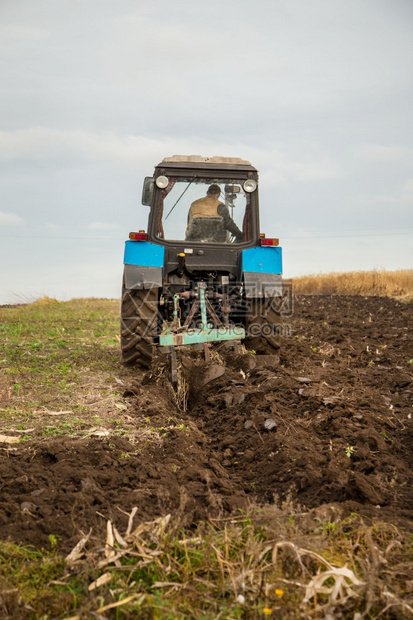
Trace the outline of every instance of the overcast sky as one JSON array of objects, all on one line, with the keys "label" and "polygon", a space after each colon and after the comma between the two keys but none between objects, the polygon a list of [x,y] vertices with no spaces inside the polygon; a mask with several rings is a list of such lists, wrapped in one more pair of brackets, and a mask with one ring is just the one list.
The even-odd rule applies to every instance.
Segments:
[{"label": "overcast sky", "polygon": [[285,276],[335,271],[413,268],[413,1],[405,0],[209,0],[205,3],[183,0],[0,0],[0,303],[30,300],[43,295],[64,299],[84,296],[120,297],[124,240],[130,231],[146,227],[148,210],[140,204],[142,180],[165,155],[188,154],[235,156],[250,160],[260,171],[261,230],[279,238],[284,249]]}]

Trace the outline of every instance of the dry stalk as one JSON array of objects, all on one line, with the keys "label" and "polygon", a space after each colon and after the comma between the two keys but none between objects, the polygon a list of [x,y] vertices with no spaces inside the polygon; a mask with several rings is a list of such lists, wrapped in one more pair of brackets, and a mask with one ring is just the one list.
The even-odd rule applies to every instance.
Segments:
[{"label": "dry stalk", "polygon": [[114,548],[114,542],[115,542],[112,524],[110,520],[108,520],[107,523],[107,535],[105,549],[105,555],[107,559],[109,559],[116,555],[116,552]]},{"label": "dry stalk", "polygon": [[92,533],[92,528],[90,528],[89,533],[80,540],[69,554],[65,558],[67,564],[72,565],[84,555],[83,551]]},{"label": "dry stalk", "polygon": [[[353,571],[347,567],[335,567],[319,554],[307,549],[298,548],[294,543],[287,541],[281,541],[274,545],[273,554],[273,564],[276,566],[278,550],[281,547],[289,547],[294,551],[297,561],[301,569],[302,573],[309,572],[302,562],[302,558],[308,556],[315,560],[319,563],[317,574],[312,576],[310,580],[307,584],[297,584],[305,588],[305,593],[302,603],[307,604],[312,598],[315,605],[315,613],[322,608],[316,605],[318,595],[322,594],[328,596],[328,602],[327,606],[338,602],[342,603],[352,597],[358,596],[351,586],[363,586],[366,582],[359,580]],[[323,585],[330,579],[334,580],[334,584],[330,586]]]}]

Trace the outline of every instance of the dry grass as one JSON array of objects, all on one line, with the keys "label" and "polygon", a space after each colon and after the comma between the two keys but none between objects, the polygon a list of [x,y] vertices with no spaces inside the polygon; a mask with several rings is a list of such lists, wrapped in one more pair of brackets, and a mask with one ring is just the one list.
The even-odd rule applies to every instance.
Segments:
[{"label": "dry grass", "polygon": [[156,618],[180,620],[194,618],[230,620],[245,618],[283,618],[287,620],[333,618],[351,619],[388,619],[413,617],[410,576],[412,567],[411,540],[408,533],[389,524],[378,522],[368,523],[355,513],[344,519],[322,521],[313,513],[296,512],[290,504],[282,509],[274,508],[201,524],[185,532],[168,516],[149,522],[133,523],[138,508],[131,510],[127,530],[121,534],[115,524],[108,519],[106,539],[98,538],[90,528],[66,559],[59,555],[56,547],[50,552],[38,551],[0,541],[0,578],[3,582],[0,610],[2,618],[33,619],[66,618],[70,620]]},{"label": "dry grass", "polygon": [[394,297],[409,301],[413,300],[413,270],[401,270],[397,271],[381,271],[336,273],[302,276],[293,279],[294,290],[295,294],[322,294],[329,295],[334,294]]}]

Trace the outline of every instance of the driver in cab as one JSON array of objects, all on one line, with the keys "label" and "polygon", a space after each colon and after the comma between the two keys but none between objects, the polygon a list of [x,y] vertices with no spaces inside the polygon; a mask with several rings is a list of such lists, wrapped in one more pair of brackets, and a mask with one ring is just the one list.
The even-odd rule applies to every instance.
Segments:
[{"label": "driver in cab", "polygon": [[[217,184],[213,184],[208,188],[206,196],[194,201],[191,205],[188,215],[188,223],[186,231],[186,238],[189,240],[194,236],[192,232],[194,221],[198,218],[218,218],[221,220],[224,234],[227,236],[227,231],[235,237],[236,242],[243,242],[243,234],[231,217],[227,206],[219,200],[221,192],[220,188]],[[218,239],[214,241],[225,242],[226,238]]]}]

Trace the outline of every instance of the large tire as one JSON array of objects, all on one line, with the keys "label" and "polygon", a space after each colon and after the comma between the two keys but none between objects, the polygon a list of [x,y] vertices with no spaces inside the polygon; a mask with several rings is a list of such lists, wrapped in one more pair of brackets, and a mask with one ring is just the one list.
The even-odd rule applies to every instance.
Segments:
[{"label": "large tire", "polygon": [[250,350],[252,349],[260,353],[268,353],[280,349],[280,340],[276,326],[279,325],[280,317],[280,313],[274,308],[275,304],[271,297],[266,299],[254,299],[249,312],[246,317],[245,324],[247,336],[244,341],[246,348]]},{"label": "large tire", "polygon": [[134,289],[126,289],[124,286],[122,295],[121,312],[121,360],[124,365],[131,366],[140,366],[145,369],[150,368],[152,362],[154,338],[157,334],[158,316],[158,288],[138,290]]}]

